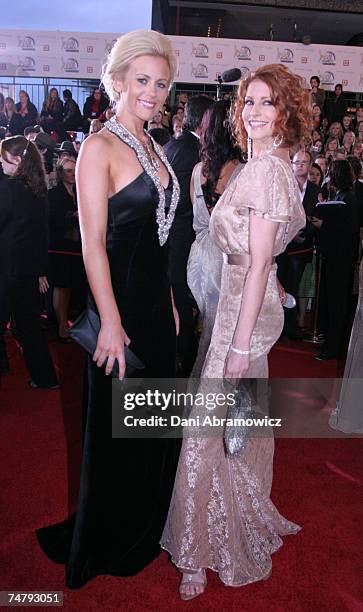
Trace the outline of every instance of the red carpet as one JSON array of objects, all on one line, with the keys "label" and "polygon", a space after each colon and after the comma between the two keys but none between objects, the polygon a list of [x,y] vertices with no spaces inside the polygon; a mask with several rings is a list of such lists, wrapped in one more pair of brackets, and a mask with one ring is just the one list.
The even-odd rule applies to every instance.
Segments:
[{"label": "red carpet", "polygon": [[[284,515],[304,527],[299,535],[284,538],[284,547],[274,555],[272,577],[267,581],[236,589],[223,587],[216,576],[209,572],[209,587],[203,596],[191,602],[180,602],[177,593],[179,577],[164,553],[138,576],[131,578],[98,577],[79,591],[71,591],[64,588],[64,568],[49,561],[38,547],[34,533],[36,528],[64,519],[75,502],[78,478],[74,465],[80,464],[80,402],[83,361],[81,351],[74,345],[50,344],[64,383],[61,391],[41,391],[27,389],[27,374],[13,339],[8,342],[12,372],[3,377],[0,393],[1,466],[0,589],[64,591],[64,610],[82,612],[169,610],[272,612],[363,611],[362,523],[363,443],[362,439],[318,440],[277,440],[273,500]],[[291,342],[275,347],[270,360],[271,375],[275,377],[333,377],[341,374],[343,364],[315,361],[310,346]]]}]

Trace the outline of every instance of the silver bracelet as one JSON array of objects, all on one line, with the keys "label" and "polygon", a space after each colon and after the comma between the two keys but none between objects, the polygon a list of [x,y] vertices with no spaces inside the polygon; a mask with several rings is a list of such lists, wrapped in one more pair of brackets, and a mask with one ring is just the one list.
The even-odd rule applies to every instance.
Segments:
[{"label": "silver bracelet", "polygon": [[249,355],[251,352],[251,350],[242,350],[235,348],[231,343],[230,348],[230,350],[235,353],[239,355]]}]

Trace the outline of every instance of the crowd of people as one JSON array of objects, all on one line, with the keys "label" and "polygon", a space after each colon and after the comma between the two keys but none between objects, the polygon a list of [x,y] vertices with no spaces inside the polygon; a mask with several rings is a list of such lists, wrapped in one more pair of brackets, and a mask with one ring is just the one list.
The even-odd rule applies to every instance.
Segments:
[{"label": "crowd of people", "polygon": [[[281,536],[298,533],[301,527],[281,517],[271,500],[273,438],[252,438],[233,456],[227,453],[221,438],[184,438],[178,464],[179,444],[173,439],[112,439],[112,381],[110,375],[116,365],[121,380],[127,367],[126,346],[143,362],[145,378],[201,376],[201,389],[207,390],[213,379],[222,392],[244,379],[268,378],[268,353],[282,334],[295,341],[305,335],[307,305],[319,306],[320,360],[336,359],[344,349],[355,266],[360,256],[359,233],[363,217],[362,175],[363,107],[348,115],[340,84],[335,87],[335,98],[326,102],[317,77],[313,75],[309,92],[300,78],[281,65],[264,66],[240,85],[234,101],[181,94],[173,110],[167,106],[167,97],[177,66],[169,38],[152,31],[135,31],[120,37],[112,49],[102,80],[107,96],[98,87],[85,103],[83,118],[68,89],[63,92],[64,105],[53,87],[39,115],[24,91],[17,106],[8,97],[2,106],[7,137],[1,143],[2,176],[0,219],[1,311],[0,332],[3,367],[7,365],[3,336],[8,320],[13,316],[31,378],[30,387],[58,388],[59,383],[40,324],[40,293],[46,293],[51,282],[59,339],[68,343],[69,305],[72,289],[83,287],[80,302],[84,304],[87,274],[89,292],[87,305],[99,316],[100,328],[94,353],[87,356],[84,408],[86,422],[80,496],[76,515],[65,523],[38,530],[38,540],[49,557],[67,564],[67,586],[78,588],[99,574],[128,575],[137,573],[159,554],[161,543],[182,575],[180,597],[189,600],[202,594],[207,584],[206,568],[216,571],[224,585],[239,586],[270,577],[272,555],[282,544]],[[71,127],[78,128],[81,122],[91,134],[80,147],[75,183],[76,147],[64,137]],[[56,178],[46,183],[46,165]],[[55,147],[52,133],[63,143]],[[203,331],[198,348],[198,330]]]}]

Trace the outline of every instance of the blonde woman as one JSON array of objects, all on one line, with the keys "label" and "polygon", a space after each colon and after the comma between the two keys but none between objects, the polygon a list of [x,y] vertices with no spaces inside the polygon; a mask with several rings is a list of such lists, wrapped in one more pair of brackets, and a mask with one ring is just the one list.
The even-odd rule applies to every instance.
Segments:
[{"label": "blonde woman", "polygon": [[176,72],[176,61],[169,39],[158,32],[139,30],[121,36],[114,45],[104,71],[103,82],[109,97],[116,104],[116,114],[99,133],[90,135],[82,145],[77,165],[77,193],[84,262],[91,292],[90,297],[99,312],[101,327],[94,356],[88,358],[85,405],[85,435],[79,498],[76,516],[70,522],[37,532],[41,543],[50,558],[67,563],[67,585],[76,589],[98,574],[126,576],[138,573],[160,553],[159,543],[168,510],[175,473],[177,453],[174,440],[112,438],[112,381],[110,374],[117,359],[119,379],[125,375],[125,345],[129,345],[145,366],[143,377],[173,378],[176,358],[176,333],[168,274],[168,238],[179,196],[178,182],[160,147],[155,144],[144,130],[144,126],[163,106]]}]

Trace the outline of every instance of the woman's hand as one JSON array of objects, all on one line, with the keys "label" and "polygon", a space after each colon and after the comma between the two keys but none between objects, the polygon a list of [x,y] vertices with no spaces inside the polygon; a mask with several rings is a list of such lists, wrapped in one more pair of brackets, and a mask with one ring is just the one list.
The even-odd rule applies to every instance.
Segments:
[{"label": "woman's hand", "polygon": [[176,330],[176,336],[178,336],[180,331],[180,319],[178,311],[175,304],[174,299],[172,288],[171,289],[171,297],[173,314]]},{"label": "woman's hand", "polygon": [[101,324],[101,328],[98,337],[96,349],[93,355],[93,360],[99,368],[105,365],[105,372],[108,376],[112,371],[114,364],[116,358],[119,366],[119,372],[118,377],[121,381],[124,377],[126,365],[125,363],[124,348],[125,344],[129,346],[130,340],[121,324],[119,323],[113,323]]},{"label": "woman's hand", "polygon": [[322,220],[315,217],[311,217],[310,221],[315,228],[320,230],[322,226],[323,221]]},{"label": "woman's hand", "polygon": [[239,379],[244,378],[249,368],[250,362],[250,355],[240,355],[230,350],[229,351],[226,358],[223,376],[234,386],[238,383]]},{"label": "woman's hand", "polygon": [[276,276],[276,280],[279,297],[281,304],[283,305],[285,301],[286,297],[286,293],[284,288],[277,277]]},{"label": "woman's hand", "polygon": [[39,290],[42,294],[46,293],[49,288],[49,284],[46,276],[43,276],[38,278],[39,284]]}]

